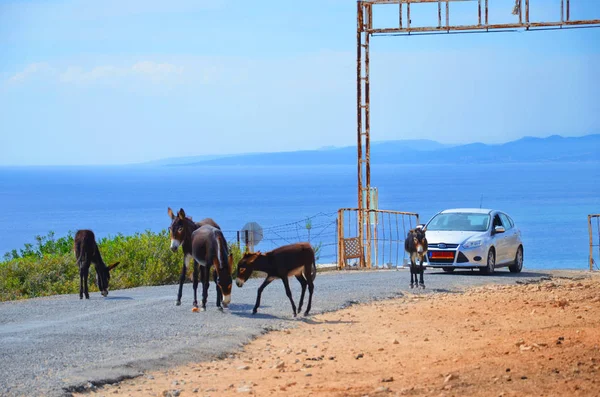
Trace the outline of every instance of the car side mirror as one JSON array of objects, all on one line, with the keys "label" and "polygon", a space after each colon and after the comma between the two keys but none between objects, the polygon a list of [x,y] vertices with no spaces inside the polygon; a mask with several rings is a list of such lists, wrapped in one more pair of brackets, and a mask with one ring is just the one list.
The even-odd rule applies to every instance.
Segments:
[{"label": "car side mirror", "polygon": [[503,233],[505,232],[505,228],[502,226],[496,226],[494,229],[494,233],[496,234]]}]

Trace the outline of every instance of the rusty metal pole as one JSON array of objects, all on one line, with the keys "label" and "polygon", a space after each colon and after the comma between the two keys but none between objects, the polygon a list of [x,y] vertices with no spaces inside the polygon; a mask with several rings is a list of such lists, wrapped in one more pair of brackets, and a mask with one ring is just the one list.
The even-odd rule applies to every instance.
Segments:
[{"label": "rusty metal pole", "polygon": [[570,0],[566,0],[566,20],[569,21],[570,19]]},{"label": "rusty metal pole", "polygon": [[449,28],[449,2],[450,1],[446,0],[446,27]]},{"label": "rusty metal pole", "polygon": [[338,240],[337,251],[337,265],[340,270],[345,266],[344,254],[343,250],[344,238],[343,209],[339,209],[337,217],[337,236]]},{"label": "rusty metal pole", "polygon": [[593,238],[592,223],[591,218],[592,220],[592,215],[588,215],[588,221],[589,241],[589,270],[593,272]]},{"label": "rusty metal pole", "polygon": [[400,2],[399,5],[399,28],[402,29],[402,20],[403,16],[402,5],[404,3]]},{"label": "rusty metal pole", "polygon": [[366,196],[366,211],[366,265],[369,269],[371,266],[371,234],[370,217],[371,201],[370,188],[371,184],[370,179],[370,79],[369,75],[370,55],[370,36],[369,31],[372,27],[372,6],[367,4],[367,31],[365,35],[365,132],[365,174],[366,184],[365,188]]},{"label": "rusty metal pole", "polygon": [[486,27],[489,23],[487,22],[489,21],[488,18],[488,13],[489,15],[488,8],[488,0],[485,0],[485,23]]},{"label": "rusty metal pole", "polygon": [[[364,27],[364,5],[363,1],[358,1],[357,4],[357,154],[358,160],[357,164],[358,168],[358,214],[357,218],[358,226],[358,234],[360,249],[362,253],[363,235],[363,212],[364,208],[362,196],[363,194],[363,186],[362,173],[363,163],[362,140],[362,111],[363,107],[362,92],[362,57],[363,41],[362,39]],[[362,267],[364,264],[364,255],[361,254],[360,263]]]},{"label": "rusty metal pole", "polygon": [[481,14],[482,16],[481,9],[481,0],[478,0],[478,25],[481,25]]}]

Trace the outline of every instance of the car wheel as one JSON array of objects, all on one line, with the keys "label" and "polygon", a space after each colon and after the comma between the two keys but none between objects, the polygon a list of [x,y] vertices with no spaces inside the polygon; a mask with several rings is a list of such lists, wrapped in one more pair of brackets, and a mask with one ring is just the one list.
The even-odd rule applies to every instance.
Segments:
[{"label": "car wheel", "polygon": [[517,273],[521,272],[523,264],[523,248],[524,247],[520,246],[517,251],[513,265],[509,265],[509,271],[513,273]]},{"label": "car wheel", "polygon": [[442,268],[444,272],[446,272],[450,273],[454,271],[456,269],[453,267],[444,267]]},{"label": "car wheel", "polygon": [[487,266],[482,268],[480,268],[480,271],[485,274],[490,274],[494,272],[495,268],[495,252],[493,248],[492,248],[488,251],[487,260]]}]

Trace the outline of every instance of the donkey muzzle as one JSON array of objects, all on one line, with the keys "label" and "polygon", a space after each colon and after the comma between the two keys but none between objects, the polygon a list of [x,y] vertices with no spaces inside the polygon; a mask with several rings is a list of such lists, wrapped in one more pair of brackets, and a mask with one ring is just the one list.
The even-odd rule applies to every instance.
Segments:
[{"label": "donkey muzzle", "polygon": [[231,294],[228,295],[225,295],[224,294],[222,303],[225,308],[227,308],[231,301]]}]

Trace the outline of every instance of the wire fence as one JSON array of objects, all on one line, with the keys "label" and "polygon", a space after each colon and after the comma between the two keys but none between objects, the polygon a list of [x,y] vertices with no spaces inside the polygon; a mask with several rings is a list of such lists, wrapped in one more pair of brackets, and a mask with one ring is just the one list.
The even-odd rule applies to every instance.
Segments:
[{"label": "wire fence", "polygon": [[[349,266],[353,267],[362,265],[373,268],[396,268],[406,265],[407,256],[404,247],[404,242],[409,230],[417,226],[419,219],[418,214],[398,211],[370,210],[364,217],[362,253],[361,246],[358,242],[359,238],[358,209],[340,209],[339,220],[344,228],[340,232],[340,237],[344,242],[340,248],[338,256],[340,257],[339,268]],[[366,228],[369,228],[369,240],[370,244],[367,244]],[[361,256],[364,256],[364,264],[361,264]],[[358,254],[354,248],[358,248]]]},{"label": "wire fence", "polygon": [[315,250],[318,263],[337,263],[337,241],[336,220],[337,212],[326,213],[321,212],[297,221],[282,224],[272,225],[261,225],[262,229],[261,237],[259,242],[253,244],[248,233],[243,230],[234,230],[222,231],[229,242],[237,242],[242,250],[257,251],[267,252],[281,246],[298,242],[309,242]]}]

